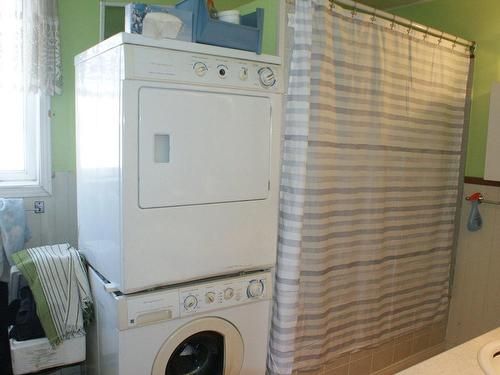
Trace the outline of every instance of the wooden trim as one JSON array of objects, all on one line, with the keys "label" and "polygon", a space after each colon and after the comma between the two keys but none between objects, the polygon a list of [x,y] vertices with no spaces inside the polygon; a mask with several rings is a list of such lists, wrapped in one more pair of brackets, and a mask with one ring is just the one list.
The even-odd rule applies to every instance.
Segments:
[{"label": "wooden trim", "polygon": [[478,185],[491,186],[500,187],[500,181],[485,180],[481,178],[477,177],[468,177],[466,176],[464,180],[465,183],[474,184]]}]

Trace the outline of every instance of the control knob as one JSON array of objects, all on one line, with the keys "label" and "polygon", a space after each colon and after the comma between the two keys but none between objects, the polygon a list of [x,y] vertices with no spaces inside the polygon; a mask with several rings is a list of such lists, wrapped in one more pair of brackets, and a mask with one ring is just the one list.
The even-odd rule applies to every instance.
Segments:
[{"label": "control knob", "polygon": [[260,280],[252,280],[249,284],[247,288],[247,296],[250,298],[256,298],[261,297],[264,293],[264,285],[262,281]]},{"label": "control knob", "polygon": [[239,75],[241,80],[244,81],[246,81],[248,78],[248,68],[246,67],[242,67],[240,70],[240,75]]},{"label": "control knob", "polygon": [[219,78],[224,79],[225,79],[228,73],[228,69],[229,70],[227,66],[222,64],[217,67],[217,71]]},{"label": "control knob", "polygon": [[192,311],[197,307],[198,303],[196,296],[192,295],[188,295],[184,300],[184,306],[185,310],[190,311]]},{"label": "control knob", "polygon": [[207,304],[210,304],[214,302],[216,298],[216,294],[213,292],[207,292],[205,295],[205,300]]},{"label": "control knob", "polygon": [[196,62],[193,66],[194,71],[197,76],[202,77],[205,75],[208,70],[208,68],[206,64],[202,62]]},{"label": "control knob", "polygon": [[276,83],[276,77],[274,71],[269,67],[264,67],[258,70],[258,71],[260,82],[264,87],[271,87],[275,85]]},{"label": "control knob", "polygon": [[224,290],[224,298],[225,300],[229,300],[229,299],[233,298],[234,294],[234,289],[229,287]]}]

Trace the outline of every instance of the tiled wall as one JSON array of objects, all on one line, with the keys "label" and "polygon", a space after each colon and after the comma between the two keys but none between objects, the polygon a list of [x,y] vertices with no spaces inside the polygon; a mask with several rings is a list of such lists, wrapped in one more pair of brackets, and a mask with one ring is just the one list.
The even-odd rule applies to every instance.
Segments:
[{"label": "tiled wall", "polygon": [[[492,329],[500,327],[500,206],[484,204],[480,205],[479,209],[483,219],[483,228],[476,232],[469,232],[466,227],[471,204],[464,201],[462,209],[462,216],[459,241],[456,260],[455,274],[450,309],[448,329],[446,339],[448,346],[455,346]],[[464,196],[480,191],[488,200],[500,201],[500,187],[465,184]]]},{"label": "tiled wall", "polygon": [[378,346],[343,355],[328,364],[322,368],[308,371],[297,371],[295,375],[387,375],[393,374],[441,352],[445,347],[444,342],[446,330],[446,323],[444,322],[439,324],[435,324],[396,338]]},{"label": "tiled wall", "polygon": [[[53,191],[51,197],[27,198],[23,201],[27,211],[27,224],[31,232],[31,239],[25,246],[32,247],[44,245],[49,245],[68,242],[73,246],[77,246],[77,226],[76,203],[76,177],[74,173],[70,172],[57,172],[52,179]],[[45,202],[45,213],[41,214],[37,214],[32,212],[34,202],[40,200]]]}]

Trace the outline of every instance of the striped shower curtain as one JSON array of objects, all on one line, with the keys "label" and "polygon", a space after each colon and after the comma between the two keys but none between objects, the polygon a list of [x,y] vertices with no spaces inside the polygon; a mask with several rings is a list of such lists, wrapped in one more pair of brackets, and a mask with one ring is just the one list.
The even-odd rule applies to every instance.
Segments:
[{"label": "striped shower curtain", "polygon": [[269,374],[289,374],[293,371],[318,368],[341,354],[377,344],[391,338],[446,319],[449,300],[449,287],[457,201],[468,105],[471,61],[468,48],[368,15],[359,14],[336,6],[332,8],[327,0],[296,0],[295,29],[288,90],[281,190],[280,229],[275,297],[268,365]]}]

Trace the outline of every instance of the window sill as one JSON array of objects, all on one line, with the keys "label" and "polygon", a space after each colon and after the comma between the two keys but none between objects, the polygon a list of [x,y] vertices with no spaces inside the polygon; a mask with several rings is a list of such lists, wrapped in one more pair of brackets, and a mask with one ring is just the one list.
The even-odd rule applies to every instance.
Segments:
[{"label": "window sill", "polygon": [[51,183],[49,181],[47,184],[41,185],[27,185],[5,186],[0,186],[0,198],[18,198],[41,197],[46,197],[51,195],[52,191]]}]

